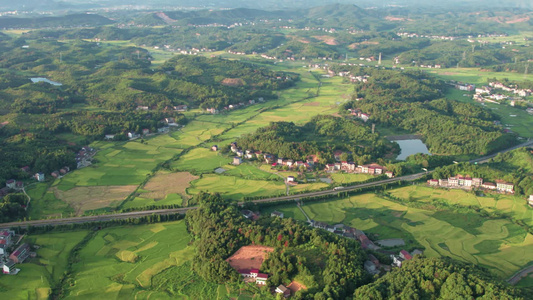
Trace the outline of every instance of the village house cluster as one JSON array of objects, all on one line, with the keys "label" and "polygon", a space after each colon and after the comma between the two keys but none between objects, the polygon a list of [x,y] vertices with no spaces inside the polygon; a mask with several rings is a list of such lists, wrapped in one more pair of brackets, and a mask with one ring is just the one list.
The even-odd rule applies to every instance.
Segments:
[{"label": "village house cluster", "polygon": [[[260,286],[264,286],[267,285],[268,275],[269,274],[260,273],[258,269],[242,269],[238,270],[238,272],[244,278],[245,282],[250,282],[255,283]],[[276,294],[280,294],[284,297],[286,298],[290,297],[291,293],[291,292],[288,288],[283,285],[279,285],[274,291]]]},{"label": "village house cluster", "polygon": [[[474,88],[475,94],[473,95],[473,99],[480,102],[485,102],[500,103],[497,102],[511,98],[507,95],[499,93],[495,93],[496,90],[501,90],[506,92],[515,94],[517,96],[522,97],[526,97],[532,94],[532,89],[520,89],[513,87],[509,87],[499,82],[489,82],[489,86],[483,86],[480,88]],[[514,101],[511,101],[511,105],[514,106]]]},{"label": "village house cluster", "polygon": [[472,178],[468,175],[464,176],[459,174],[459,175],[445,179],[431,179],[427,181],[428,185],[432,186],[436,186],[450,188],[456,188],[465,189],[469,190],[475,188],[481,189],[492,190],[505,193],[514,193],[514,184],[506,182],[502,180],[496,180],[496,183],[488,182],[484,182],[482,178]]},{"label": "village house cluster", "polygon": [[344,171],[350,173],[357,173],[373,175],[385,175],[390,178],[394,177],[394,173],[391,171],[386,171],[386,168],[378,164],[372,163],[374,164],[357,165],[353,162],[341,161],[343,162],[337,162],[333,164],[327,164],[324,170],[329,172],[340,171]]},{"label": "village house cluster", "polygon": [[[5,182],[6,186],[0,189],[0,199],[12,192],[19,192],[23,190],[24,188],[24,182],[13,179],[10,179]],[[45,181],[45,174],[41,172],[39,172],[35,174],[31,174],[31,170],[29,166],[25,166],[20,169],[21,171],[25,173],[29,176],[36,179],[39,183]]]},{"label": "village house cluster", "polygon": [[[308,171],[313,169],[318,161],[316,155],[312,155],[308,156],[306,161],[296,161],[291,159],[277,158],[273,155],[259,151],[246,150],[244,151],[238,147],[236,142],[232,142],[230,146],[230,151],[236,154],[233,160],[233,165],[240,165],[243,161],[243,159],[264,159],[265,163],[270,164],[274,167],[281,167],[285,166],[291,169],[306,170]],[[324,171],[329,172],[344,171],[350,173],[357,173],[373,175],[385,175],[390,178],[394,177],[394,173],[391,171],[386,171],[386,168],[380,165],[376,164],[358,165],[353,162],[339,161],[343,151],[336,151],[334,155],[336,163],[326,165]],[[214,151],[218,151],[218,145],[213,145],[211,149]],[[288,179],[287,182],[294,182],[294,178],[293,180]]]},{"label": "village house cluster", "polygon": [[359,109],[348,109],[349,114],[354,117],[362,120],[365,122],[369,121],[370,115],[366,113],[364,113]]},{"label": "village house cluster", "polygon": [[[257,101],[253,99],[249,100],[248,101],[247,103],[243,102],[241,102],[237,104],[232,104],[224,107],[223,110],[225,112],[236,109],[243,108],[248,106],[253,105],[259,102],[263,102],[265,101],[263,97],[258,97]],[[216,108],[211,107],[206,109],[206,112],[212,114],[216,114],[221,113],[219,112],[221,111]],[[277,77],[278,80],[282,80],[284,78],[280,77]],[[284,79],[289,80],[288,76]]]},{"label": "village house cluster", "polygon": [[24,243],[17,247],[11,252],[9,250],[13,248],[19,241],[15,242],[16,235],[14,231],[8,230],[0,230],[0,268],[2,269],[2,273],[8,275],[16,275],[20,270],[15,267],[16,264],[24,262],[29,256],[34,257],[37,255],[33,252],[31,252],[30,245],[26,243]]},{"label": "village house cluster", "polygon": [[96,154],[96,150],[92,147],[84,146],[76,155],[77,170],[78,169],[88,166],[92,164],[92,160],[95,154]]},{"label": "village house cluster", "polygon": [[[385,254],[391,253],[383,250],[368,238],[366,234],[362,231],[343,224],[332,225],[322,222],[311,220],[310,224],[312,227],[322,229],[350,239],[354,239],[360,242],[362,248],[366,250],[371,250],[381,252]],[[391,266],[382,265],[376,257],[370,254],[367,261],[365,261],[364,266],[366,271],[373,275],[379,274],[381,269],[387,271],[391,271]],[[417,254],[423,254],[422,250],[415,249],[411,254],[405,250],[400,251],[399,255],[389,255],[393,260],[392,266],[397,267],[401,267],[403,261],[413,259],[411,258]]]},{"label": "village house cluster", "polygon": [[[233,163],[235,165],[240,165],[243,161],[243,159],[263,159],[265,163],[270,164],[274,167],[279,166],[286,166],[290,169],[304,167],[309,170],[313,168],[316,160],[316,156],[309,156],[306,162],[300,161],[295,161],[291,159],[277,158],[273,155],[259,151],[246,150],[244,151],[238,147],[236,142],[232,142],[230,145],[230,150],[238,156],[234,156]],[[219,146],[215,145],[211,147],[213,151],[218,151],[218,147]]]}]

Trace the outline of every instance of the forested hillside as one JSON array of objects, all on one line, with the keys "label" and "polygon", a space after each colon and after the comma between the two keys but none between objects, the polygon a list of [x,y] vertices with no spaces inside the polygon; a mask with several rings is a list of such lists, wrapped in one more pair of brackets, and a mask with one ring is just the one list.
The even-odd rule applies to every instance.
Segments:
[{"label": "forested hillside", "polygon": [[366,68],[340,66],[341,69],[350,71],[352,75],[369,75],[368,82],[355,82],[354,87],[353,100],[343,105],[341,113],[347,113],[347,109],[358,109],[370,115],[370,120],[389,127],[397,127],[415,133],[423,135],[425,142],[431,153],[445,155],[475,154],[480,155],[487,154],[506,147],[515,142],[515,138],[510,134],[505,134],[492,122],[496,119],[491,113],[475,105],[452,101],[442,98],[442,91],[446,88],[443,83],[423,73],[418,72],[379,71]]},{"label": "forested hillside", "polygon": [[339,117],[321,115],[315,117],[304,125],[298,126],[291,122],[276,122],[258,130],[252,134],[246,135],[237,140],[237,145],[243,149],[259,150],[265,153],[270,153],[282,158],[298,160],[306,160],[309,155],[317,155],[319,162],[323,164],[334,162],[333,152],[337,150],[349,153],[341,160],[352,161],[362,164],[381,158],[387,154],[400,152],[397,148],[376,133],[372,133],[369,127],[364,125],[362,121],[351,120]]},{"label": "forested hillside", "polygon": [[[351,295],[356,288],[368,282],[370,278],[363,270],[363,265],[366,255],[357,242],[311,228],[292,219],[271,218],[267,217],[254,222],[245,219],[235,206],[230,206],[220,195],[201,194],[196,197],[200,205],[198,209],[187,213],[186,220],[189,232],[194,236],[197,249],[193,262],[193,269],[206,280],[219,283],[241,281],[242,277],[225,260],[242,246],[253,244],[274,247],[274,252],[270,253],[259,271],[271,273],[266,285],[271,286],[288,283],[296,277],[309,289],[297,291],[295,299],[343,299]],[[261,289],[261,297],[271,298],[272,296],[268,289]]]},{"label": "forested hillside", "polygon": [[429,258],[415,258],[389,273],[372,283],[357,289],[354,294],[354,299],[527,299],[519,290],[502,285],[489,275],[485,269],[449,259]]}]

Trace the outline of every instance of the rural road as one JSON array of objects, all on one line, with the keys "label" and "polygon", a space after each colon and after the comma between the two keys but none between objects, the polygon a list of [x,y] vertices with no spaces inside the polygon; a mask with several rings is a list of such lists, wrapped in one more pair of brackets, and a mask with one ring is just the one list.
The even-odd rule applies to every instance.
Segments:
[{"label": "rural road", "polygon": [[512,285],[516,285],[522,278],[526,277],[529,273],[533,273],[533,266],[529,266],[522,269],[516,273],[508,279],[507,280],[508,283]]},{"label": "rural road", "polygon": [[[185,207],[187,208],[164,209],[157,210],[141,211],[93,216],[87,216],[67,218],[28,221],[4,223],[0,223],[0,229],[6,229],[11,227],[28,226],[66,225],[71,224],[104,221],[132,218],[138,218],[154,214],[159,215],[163,215],[179,213],[184,213],[190,210],[196,209],[196,207]],[[350,186],[335,190],[318,191],[301,194],[261,199],[250,201],[254,203],[264,203],[282,201],[293,200],[308,197],[312,197],[335,194],[340,192],[349,191],[361,188],[377,186],[402,181],[414,181],[431,172],[429,171],[404,176]],[[533,145],[533,141],[528,141],[519,145],[498,152],[490,155],[469,161],[471,163],[485,163],[491,158],[495,157],[498,153],[504,153],[521,147]],[[246,202],[238,202],[239,206]]]}]

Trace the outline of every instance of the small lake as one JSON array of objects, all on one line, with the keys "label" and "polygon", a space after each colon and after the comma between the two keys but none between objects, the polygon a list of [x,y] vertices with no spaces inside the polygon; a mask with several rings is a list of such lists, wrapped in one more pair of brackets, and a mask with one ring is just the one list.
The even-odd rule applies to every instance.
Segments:
[{"label": "small lake", "polygon": [[60,86],[62,85],[61,83],[52,81],[46,78],[38,77],[34,78],[30,78],[30,80],[34,83],[42,82],[46,82],[52,85],[56,86]]},{"label": "small lake", "polygon": [[405,160],[408,156],[419,153],[427,154],[431,154],[428,149],[426,145],[419,139],[409,139],[405,140],[396,140],[396,141],[399,145],[401,149],[401,151],[397,158],[399,160]]}]

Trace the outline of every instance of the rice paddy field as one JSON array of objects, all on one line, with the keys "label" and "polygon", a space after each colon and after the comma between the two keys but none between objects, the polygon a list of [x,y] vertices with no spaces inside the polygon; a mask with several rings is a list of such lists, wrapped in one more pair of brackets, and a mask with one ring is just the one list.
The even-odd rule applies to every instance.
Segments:
[{"label": "rice paddy field", "polygon": [[48,299],[52,289],[59,281],[67,267],[67,260],[71,249],[83,239],[87,233],[86,231],[74,231],[70,232],[60,232],[43,234],[26,237],[26,241],[33,245],[38,245],[37,254],[37,258],[30,258],[23,263],[16,266],[21,270],[16,276],[0,275],[0,299],[8,299],[12,300],[25,299]]},{"label": "rice paddy field", "polygon": [[171,163],[171,167],[177,170],[182,171],[195,171],[192,173],[211,173],[217,168],[221,167],[226,168],[224,167],[233,161],[232,157],[223,155],[219,152],[212,151],[211,149],[203,148],[195,148],[184,155],[177,161]]},{"label": "rice paddy field", "polygon": [[[380,239],[395,238],[401,238],[405,240],[407,248],[423,247],[425,255],[429,257],[447,256],[486,267],[496,275],[504,279],[523,267],[533,261],[533,236],[529,234],[521,227],[506,219],[487,219],[473,213],[461,213],[446,210],[436,211],[409,207],[383,199],[374,194],[364,194],[342,199],[319,202],[311,202],[301,206],[307,215],[312,219],[333,224],[342,223],[362,230]],[[294,204],[269,207],[267,213],[274,210],[283,211],[287,217],[293,217],[300,220],[306,219]],[[406,195],[408,187],[391,191],[395,196]],[[420,201],[428,196],[417,192],[413,200]],[[509,209],[513,209],[512,202],[500,206]],[[458,194],[447,195],[450,199],[457,198]]]},{"label": "rice paddy field", "polygon": [[331,178],[334,182],[339,183],[352,183],[365,181],[373,177],[372,175],[364,174],[359,174],[339,173],[333,173],[332,175],[331,173]]},{"label": "rice paddy field", "polygon": [[[97,235],[79,252],[79,261],[73,264],[74,284],[69,288],[66,294],[66,299],[132,299],[137,298],[146,299],[153,297],[170,299],[169,295],[157,291],[151,284],[154,277],[170,268],[181,266],[189,261],[194,249],[188,245],[190,238],[186,230],[184,221],[135,226],[112,227],[100,230]],[[189,267],[187,273],[192,272]]]},{"label": "rice paddy field", "polygon": [[239,201],[243,201],[245,197],[264,196],[276,196],[285,194],[286,190],[286,185],[282,182],[277,181],[255,180],[244,179],[239,177],[211,174],[205,174],[199,179],[191,182],[191,187],[186,191],[192,195],[198,194],[201,191],[206,191],[214,193],[220,193],[224,198]]},{"label": "rice paddy field", "polygon": [[410,197],[414,200],[422,202],[430,202],[434,200],[441,201],[451,204],[457,204],[465,206],[478,206],[489,211],[496,211],[510,214],[515,218],[522,221],[533,227],[533,209],[527,205],[525,197],[510,195],[491,193],[487,193],[482,196],[477,196],[473,193],[461,190],[453,189],[448,190],[444,189],[431,188],[423,185],[415,185],[396,189],[389,191],[392,195],[406,199]]},{"label": "rice paddy field", "polygon": [[182,151],[175,146],[176,141],[166,135],[160,135],[150,139],[146,139],[144,144],[139,140],[124,142],[96,142],[90,145],[98,150],[94,159],[98,162],[92,165],[68,174],[54,183],[54,186],[63,191],[66,191],[77,186],[98,186],[139,185],[154,168],[159,163],[168,160]]}]

